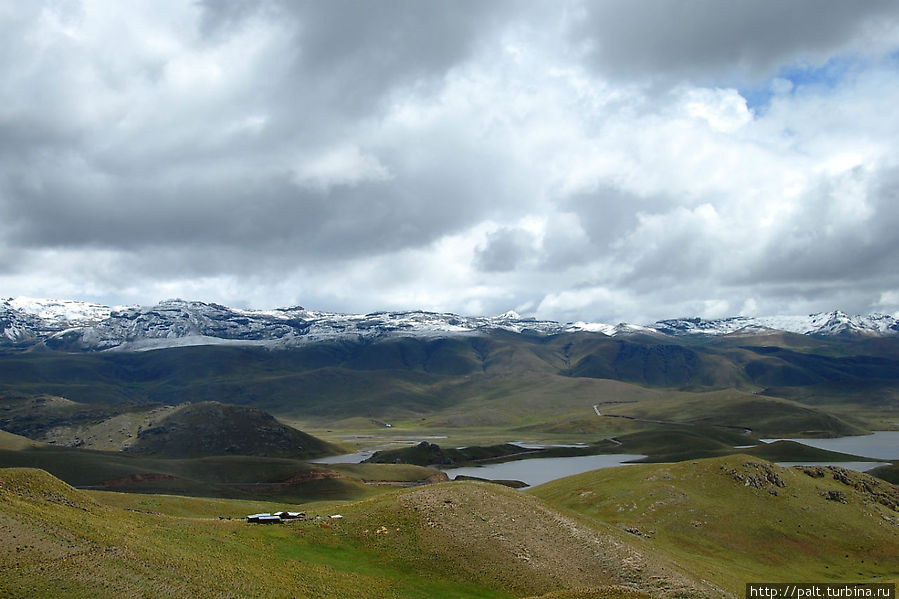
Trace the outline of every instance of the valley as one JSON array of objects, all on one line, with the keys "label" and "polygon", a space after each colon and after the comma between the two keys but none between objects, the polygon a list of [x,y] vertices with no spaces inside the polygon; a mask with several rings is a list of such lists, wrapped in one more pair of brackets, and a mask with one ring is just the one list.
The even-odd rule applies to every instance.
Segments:
[{"label": "valley", "polygon": [[[899,575],[899,501],[895,484],[899,453],[873,454],[860,442],[847,449],[818,447],[809,439],[867,438],[899,431],[899,338],[885,319],[813,316],[805,320],[666,321],[647,326],[602,327],[527,321],[509,313],[495,319],[412,313],[340,317],[298,309],[260,314],[191,302],[119,311],[66,305],[69,322],[21,312],[21,302],[6,309],[0,363],[0,526],[15,542],[0,554],[3,594],[34,597],[62,587],[71,596],[523,597],[739,597],[747,580],[895,581]],[[245,515],[284,509],[322,515],[322,519],[263,526],[246,523]],[[775,322],[817,329],[811,333],[758,328]],[[328,458],[354,452],[366,453],[348,463]]]}]

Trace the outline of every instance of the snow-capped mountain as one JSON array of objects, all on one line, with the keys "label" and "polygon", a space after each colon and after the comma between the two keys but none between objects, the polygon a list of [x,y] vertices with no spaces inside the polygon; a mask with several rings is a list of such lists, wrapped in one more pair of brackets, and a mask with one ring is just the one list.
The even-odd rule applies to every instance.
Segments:
[{"label": "snow-capped mountain", "polygon": [[781,331],[806,335],[830,336],[869,335],[877,336],[884,335],[899,334],[899,319],[887,315],[851,316],[839,311],[801,316],[740,317],[706,320],[697,318],[685,319],[662,320],[650,326],[657,331],[669,335],[703,335],[707,336],[763,334],[767,332]]},{"label": "snow-capped mountain", "polygon": [[219,344],[256,345],[274,348],[295,346],[318,341],[345,339],[353,340],[398,337],[441,337],[484,334],[499,330],[518,334],[545,335],[569,332],[591,332],[611,336],[653,335],[658,336],[685,336],[757,335],[779,331],[820,336],[899,335],[899,319],[887,315],[851,316],[838,312],[792,317],[737,317],[709,320],[695,318],[664,320],[648,325],[589,323],[585,322],[563,323],[523,318],[513,311],[494,317],[466,317],[453,314],[418,311],[362,314],[338,314],[308,310],[298,307],[263,310],[245,310],[196,301],[169,300],[150,307],[112,307],[68,300],[46,300],[19,297],[0,301],[0,344],[17,346],[39,344],[54,349],[95,351],[100,350],[136,351],[178,346]]},{"label": "snow-capped mountain", "polygon": [[111,308],[78,302],[16,298],[0,301],[0,343],[19,344],[42,342],[48,347],[58,349],[108,350],[113,349],[135,351],[179,346],[225,344],[285,347],[326,340],[379,338],[397,336],[434,337],[478,334],[491,329],[501,329],[516,333],[548,334],[565,330],[559,323],[522,318],[512,311],[497,317],[464,317],[453,314],[418,311],[402,312],[381,312],[361,315],[341,314],[313,311],[298,307],[267,310],[245,310],[196,301],[168,300],[151,307],[123,307]]},{"label": "snow-capped mountain", "polygon": [[[4,302],[8,307],[48,321],[62,321],[74,324],[79,322],[92,323],[109,317],[112,311],[122,309],[122,307],[110,307],[94,303],[69,300],[57,300],[33,298],[21,296],[16,298],[11,298]],[[0,309],[4,305],[0,303]]]}]

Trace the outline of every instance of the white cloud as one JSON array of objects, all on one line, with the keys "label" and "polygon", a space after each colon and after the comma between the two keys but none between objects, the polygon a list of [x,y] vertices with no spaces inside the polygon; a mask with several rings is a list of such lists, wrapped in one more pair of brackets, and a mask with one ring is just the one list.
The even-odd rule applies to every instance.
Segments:
[{"label": "white cloud", "polygon": [[360,148],[354,145],[349,145],[336,148],[323,154],[301,161],[294,172],[295,180],[301,186],[311,186],[321,191],[326,191],[330,188],[337,185],[347,185],[351,186],[368,181],[387,181],[392,177],[389,171],[374,155],[363,153]]},{"label": "white cloud", "polygon": [[[640,321],[671,316],[824,310],[899,310],[896,243],[899,117],[899,82],[892,56],[898,48],[895,3],[831,2],[824,12],[813,2],[798,2],[783,10],[807,17],[786,28],[772,4],[700,2],[683,18],[666,18],[676,5],[663,0],[652,14],[616,0],[588,3],[435,3],[426,11],[413,2],[343,13],[338,4],[271,2],[255,4],[134,2],[23,3],[0,13],[0,280],[6,294],[69,296],[120,303],[149,302],[172,295],[264,307],[295,302],[313,308],[358,311],[411,308],[494,313],[507,310],[564,320]],[[750,103],[750,88],[765,92]]]},{"label": "white cloud", "polygon": [[747,107],[746,100],[734,89],[694,89],[687,90],[684,96],[685,110],[691,116],[705,120],[714,130],[726,133],[732,133],[738,130],[752,120],[752,115]]}]

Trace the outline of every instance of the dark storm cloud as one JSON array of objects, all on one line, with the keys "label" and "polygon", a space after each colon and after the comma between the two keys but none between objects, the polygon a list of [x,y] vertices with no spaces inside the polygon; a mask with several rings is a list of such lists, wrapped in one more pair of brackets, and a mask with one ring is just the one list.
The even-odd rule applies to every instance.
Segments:
[{"label": "dark storm cloud", "polygon": [[[160,105],[131,139],[114,131],[115,121],[79,123],[79,103],[89,103],[96,84],[109,91],[102,62],[69,39],[56,40],[63,47],[73,46],[74,56],[48,51],[42,61],[23,73],[22,106],[17,118],[0,120],[0,152],[10,158],[0,169],[5,194],[0,197],[0,212],[13,227],[12,240],[25,246],[122,248],[131,250],[179,244],[196,252],[225,245],[243,248],[248,257],[274,247],[290,249],[290,261],[324,261],[421,245],[472,222],[495,207],[478,202],[470,175],[484,162],[474,153],[454,157],[436,144],[421,148],[416,171],[387,159],[388,179],[320,185],[296,180],[298,170],[329,148],[380,114],[383,95],[433,79],[437,81],[454,65],[466,59],[478,40],[489,33],[503,4],[475,2],[328,2],[269,2],[257,3],[210,2],[202,4],[201,41],[196,52],[211,51],[254,26],[276,26],[285,39],[260,57],[258,80],[239,81],[228,98],[203,99],[204,89],[197,85],[197,106]],[[265,123],[253,134],[225,134],[228,123],[253,114],[263,114]],[[146,80],[150,93],[166,82]],[[74,81],[81,71],[88,71],[87,81]],[[24,17],[10,28],[28,23]]]},{"label": "dark storm cloud", "polygon": [[648,196],[640,195],[612,186],[603,186],[598,189],[572,195],[563,204],[578,215],[582,226],[593,244],[599,247],[607,247],[633,228],[638,222],[637,214],[641,212],[655,211],[674,202],[654,193]]},{"label": "dark storm cloud", "polygon": [[476,250],[474,260],[476,268],[486,272],[504,272],[513,270],[523,262],[534,255],[533,236],[526,231],[520,229],[504,228],[487,235],[487,243]]},{"label": "dark storm cloud", "polygon": [[746,77],[761,79],[775,75],[779,67],[800,60],[822,62],[836,49],[849,46],[854,51],[868,50],[857,42],[861,31],[875,36],[895,25],[899,10],[899,4],[888,0],[857,2],[850,0],[794,0],[783,2],[731,2],[715,0],[661,0],[649,3],[624,0],[584,2],[582,18],[572,28],[573,39],[587,46],[590,61],[603,72],[624,78],[640,80],[650,75],[664,80],[695,79],[702,81],[721,80],[722,73],[734,82]]},{"label": "dark storm cloud", "polygon": [[[0,279],[12,294],[90,294],[108,301],[149,301],[174,295],[264,307],[297,302],[324,309],[434,308],[469,313],[519,311],[564,319],[665,317],[660,308],[707,315],[749,308],[835,307],[827,297],[859,306],[899,295],[899,282],[888,276],[896,259],[897,185],[895,139],[899,132],[895,69],[875,59],[896,50],[897,4],[890,2],[681,2],[565,1],[561,3],[458,1],[309,2],[212,0],[197,3],[135,2],[25,2],[0,10]],[[772,97],[764,115],[753,112],[734,85],[781,74],[803,62],[853,64],[821,85],[792,90],[785,81],[759,83]]]},{"label": "dark storm cloud", "polygon": [[338,0],[330,2],[273,0],[256,3],[206,1],[202,3],[204,29],[213,35],[238,26],[247,19],[260,14],[277,19],[292,32],[292,43],[285,58],[290,66],[289,76],[272,90],[272,99],[280,103],[285,118],[310,110],[336,111],[345,116],[367,115],[380,104],[384,95],[406,87],[415,87],[437,82],[451,68],[468,58],[480,41],[491,34],[502,18],[509,3],[503,0],[494,2],[437,0],[426,2],[411,0],[388,0],[380,2],[365,2]]},{"label": "dark storm cloud", "polygon": [[825,179],[809,192],[799,206],[798,214],[769,241],[758,260],[743,274],[724,278],[739,284],[759,283],[823,285],[830,288],[839,283],[864,282],[866,287],[899,285],[899,272],[894,268],[899,261],[899,192],[899,167],[893,166],[881,171],[866,173],[857,168],[836,179]]},{"label": "dark storm cloud", "polygon": [[327,190],[298,187],[287,173],[242,173],[218,175],[214,182],[180,178],[168,180],[113,180],[105,190],[74,177],[48,179],[45,175],[36,187],[21,182],[10,189],[18,200],[6,206],[4,217],[14,228],[13,241],[27,246],[94,247],[135,249],[182,244],[196,250],[205,246],[233,245],[245,249],[249,261],[270,247],[281,247],[293,251],[286,259],[292,262],[320,262],[426,244],[435,237],[472,222],[482,215],[460,176],[455,183],[435,173],[427,173],[393,184],[375,182],[357,186],[340,186]]}]

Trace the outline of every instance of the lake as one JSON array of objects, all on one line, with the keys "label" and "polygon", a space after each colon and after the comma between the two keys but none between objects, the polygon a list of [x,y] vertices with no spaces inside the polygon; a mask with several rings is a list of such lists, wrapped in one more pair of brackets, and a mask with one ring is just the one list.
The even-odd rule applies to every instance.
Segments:
[{"label": "lake", "polygon": [[[804,439],[800,438],[786,439],[821,449],[834,451],[883,460],[899,460],[899,431],[878,431],[870,435],[853,436],[828,439]],[[784,439],[763,439],[766,443]]]},{"label": "lake", "polygon": [[593,470],[621,465],[626,462],[646,457],[638,454],[605,454],[599,455],[547,458],[534,458],[470,467],[440,467],[450,478],[460,475],[490,479],[509,480],[519,480],[530,486],[534,486],[560,478]]},{"label": "lake", "polygon": [[310,463],[325,464],[351,464],[360,463],[371,456],[376,450],[362,450],[355,453],[324,457],[311,460],[309,460]]},{"label": "lake", "polygon": [[[500,463],[486,464],[481,466],[451,467],[445,466],[437,467],[452,478],[458,475],[470,476],[489,479],[518,480],[532,486],[560,478],[592,470],[620,465],[624,462],[640,459],[646,456],[637,454],[607,454],[601,455],[548,458],[532,458]],[[320,464],[358,463],[371,456],[374,450],[369,449],[353,453],[314,459],[309,462]],[[529,447],[537,449],[549,446],[543,445],[529,444]]]},{"label": "lake", "polygon": [[[548,458],[533,458],[500,463],[453,468],[439,467],[450,477],[461,475],[490,479],[520,480],[532,487],[556,479],[597,469],[617,466],[646,456],[635,454],[605,454],[601,455]],[[827,439],[789,439],[809,446],[882,460],[899,460],[899,431],[878,431],[871,435],[856,436]],[[371,456],[373,450],[369,449],[350,454],[321,458],[313,461],[322,464],[347,463],[358,463]],[[858,471],[865,471],[885,464],[873,462],[809,462],[803,463],[785,462],[780,465],[835,465]],[[531,447],[538,448],[547,446],[527,444]],[[781,439],[766,439],[762,442],[771,442]]]}]

